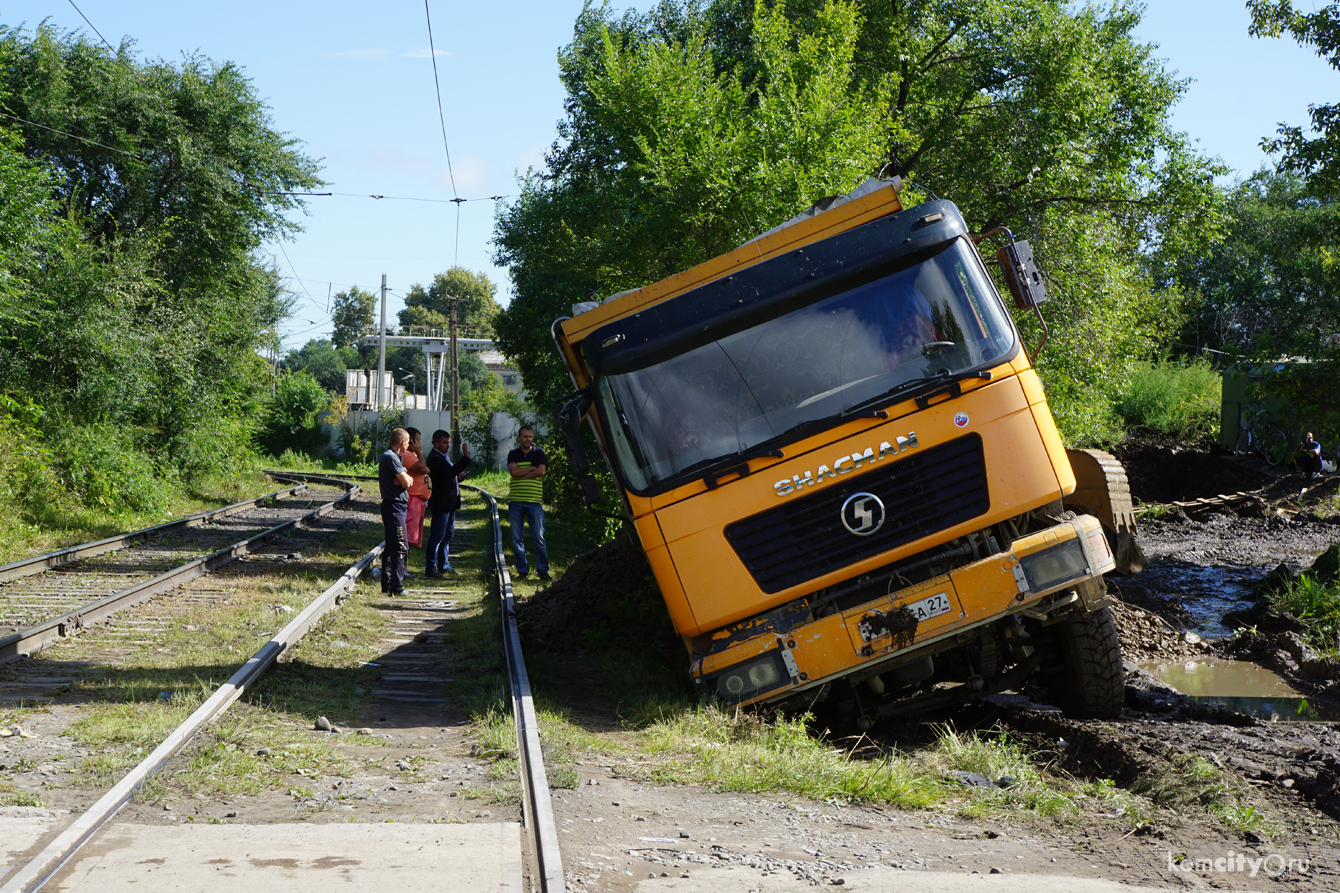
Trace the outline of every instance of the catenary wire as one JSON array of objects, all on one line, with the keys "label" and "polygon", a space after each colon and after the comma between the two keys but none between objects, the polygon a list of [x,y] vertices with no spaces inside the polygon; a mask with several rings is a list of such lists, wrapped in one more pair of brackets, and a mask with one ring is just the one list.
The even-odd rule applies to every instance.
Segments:
[{"label": "catenary wire", "polygon": [[70,4],[94,32],[103,42],[107,47],[115,53],[116,49],[112,46],[95,26],[74,2],[74,0],[69,0]]}]

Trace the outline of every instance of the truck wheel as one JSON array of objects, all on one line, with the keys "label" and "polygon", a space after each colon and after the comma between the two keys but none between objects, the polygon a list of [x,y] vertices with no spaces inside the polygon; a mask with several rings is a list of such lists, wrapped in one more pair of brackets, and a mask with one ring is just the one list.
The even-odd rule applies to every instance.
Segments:
[{"label": "truck wheel", "polygon": [[1061,708],[1069,716],[1077,718],[1110,719],[1118,717],[1124,705],[1124,676],[1120,645],[1110,609],[1105,607],[1098,611],[1089,613],[1073,610],[1058,626],[1058,637],[1063,659],[1063,674],[1053,687]]}]

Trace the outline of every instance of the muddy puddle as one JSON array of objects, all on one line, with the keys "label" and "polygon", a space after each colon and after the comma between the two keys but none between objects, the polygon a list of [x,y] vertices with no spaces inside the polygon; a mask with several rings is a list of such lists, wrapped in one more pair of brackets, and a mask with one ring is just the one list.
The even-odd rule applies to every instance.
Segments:
[{"label": "muddy puddle", "polygon": [[1215,658],[1199,660],[1175,661],[1152,659],[1138,661],[1139,666],[1178,691],[1199,702],[1214,706],[1222,706],[1237,712],[1274,722],[1335,720],[1335,716],[1328,715],[1313,705],[1276,673],[1255,663],[1228,659]]},{"label": "muddy puddle", "polygon": [[1181,625],[1207,639],[1230,638],[1235,632],[1222,624],[1224,614],[1249,608],[1254,601],[1252,589],[1271,570],[1270,566],[1202,565],[1183,560],[1169,559],[1144,572],[1146,586],[1156,577],[1158,590],[1176,594],[1187,621]]}]

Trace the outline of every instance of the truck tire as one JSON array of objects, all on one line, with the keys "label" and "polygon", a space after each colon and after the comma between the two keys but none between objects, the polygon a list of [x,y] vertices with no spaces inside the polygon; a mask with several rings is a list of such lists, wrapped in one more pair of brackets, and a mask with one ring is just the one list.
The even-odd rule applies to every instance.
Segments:
[{"label": "truck tire", "polygon": [[1062,675],[1053,687],[1061,708],[1067,715],[1075,718],[1112,719],[1120,715],[1124,705],[1124,676],[1120,645],[1110,609],[1105,607],[1095,612],[1072,611],[1058,626],[1058,640],[1062,651],[1063,667]]}]

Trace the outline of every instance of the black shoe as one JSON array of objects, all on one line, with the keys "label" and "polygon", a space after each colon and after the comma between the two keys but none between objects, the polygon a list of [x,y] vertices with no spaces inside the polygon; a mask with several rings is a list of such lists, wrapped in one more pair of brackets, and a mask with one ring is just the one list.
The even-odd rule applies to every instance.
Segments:
[{"label": "black shoe", "polygon": [[526,580],[529,576],[529,572],[518,572],[515,579],[522,580]]},{"label": "black shoe", "polygon": [[547,582],[551,580],[550,574],[546,571],[541,571],[538,575],[539,580]]},{"label": "black shoe", "polygon": [[406,594],[406,590],[402,588],[397,590],[390,590],[387,594],[391,596],[402,596]]},{"label": "black shoe", "polygon": [[[435,569],[428,569],[425,573],[425,578],[436,579],[441,579],[444,577],[444,573]],[[449,569],[447,572],[451,572]]]}]

